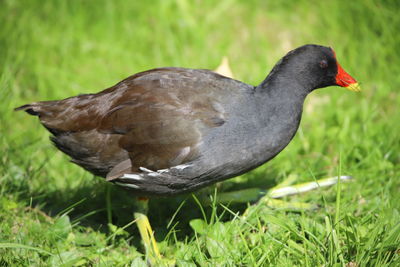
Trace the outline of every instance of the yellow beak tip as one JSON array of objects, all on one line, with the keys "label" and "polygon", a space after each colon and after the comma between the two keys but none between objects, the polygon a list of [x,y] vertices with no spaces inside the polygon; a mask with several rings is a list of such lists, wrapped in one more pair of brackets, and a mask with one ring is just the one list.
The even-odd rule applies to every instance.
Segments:
[{"label": "yellow beak tip", "polygon": [[360,92],[361,90],[361,88],[359,84],[357,83],[353,83],[349,85],[346,87],[346,88],[351,91],[356,92]]}]

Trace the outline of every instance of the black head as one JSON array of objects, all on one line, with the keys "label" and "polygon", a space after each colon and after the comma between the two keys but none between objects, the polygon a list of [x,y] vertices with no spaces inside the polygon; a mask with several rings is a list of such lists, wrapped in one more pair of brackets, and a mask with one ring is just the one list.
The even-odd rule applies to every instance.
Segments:
[{"label": "black head", "polygon": [[[305,91],[310,92],[315,89],[321,88],[334,85],[338,85],[349,89],[355,91],[359,89],[357,82],[348,74],[343,70],[337,61],[335,53],[332,48],[311,44],[302,46],[291,51],[278,62],[269,76],[276,76],[275,78],[280,80],[285,79],[292,83],[298,83]],[[264,81],[267,82],[269,77]]]},{"label": "black head", "polygon": [[328,86],[334,85],[336,84],[337,66],[335,55],[332,49],[327,47],[316,45],[304,45],[288,53],[285,57],[285,63],[287,67],[297,80],[299,80],[302,85],[306,85],[311,90]]}]

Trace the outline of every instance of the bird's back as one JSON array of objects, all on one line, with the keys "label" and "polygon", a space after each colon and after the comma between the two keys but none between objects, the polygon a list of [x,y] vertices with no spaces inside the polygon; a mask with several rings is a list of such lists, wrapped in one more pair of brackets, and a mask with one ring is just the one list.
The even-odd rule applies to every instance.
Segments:
[{"label": "bird's back", "polygon": [[200,146],[212,129],[224,126],[230,112],[229,107],[252,87],[238,81],[222,76],[211,71],[179,68],[159,68],[136,74],[99,93],[75,96],[63,100],[38,102],[17,108],[39,117],[41,122],[53,135],[51,139],[59,149],[70,156],[74,162],[96,175],[112,178],[116,178],[126,173],[139,172],[141,167],[156,170],[168,168],[191,161],[201,156]]}]

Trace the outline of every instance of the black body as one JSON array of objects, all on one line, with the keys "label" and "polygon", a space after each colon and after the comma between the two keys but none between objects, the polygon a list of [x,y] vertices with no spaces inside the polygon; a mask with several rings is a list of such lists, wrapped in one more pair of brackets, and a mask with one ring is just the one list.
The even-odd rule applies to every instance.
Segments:
[{"label": "black body", "polygon": [[129,189],[139,195],[169,195],[187,192],[246,172],[270,160],[286,147],[297,131],[301,118],[303,104],[306,96],[315,89],[334,85],[338,67],[333,51],[329,48],[315,45],[306,45],[292,51],[279,61],[265,80],[256,87],[225,77],[208,70],[201,70],[177,68],[165,68],[155,69],[133,75],[110,88],[98,93],[77,96],[58,101],[46,101],[34,103],[17,108],[39,117],[40,121],[54,135],[50,138],[59,149],[70,156],[73,162],[94,173]]}]

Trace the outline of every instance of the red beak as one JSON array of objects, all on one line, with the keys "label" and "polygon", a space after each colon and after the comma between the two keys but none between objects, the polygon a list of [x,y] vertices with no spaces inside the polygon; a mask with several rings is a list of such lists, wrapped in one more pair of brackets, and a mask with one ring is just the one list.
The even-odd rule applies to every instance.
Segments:
[{"label": "red beak", "polygon": [[[349,90],[357,92],[361,91],[361,89],[357,81],[346,72],[337,61],[337,74],[335,78],[336,80],[336,84],[342,87],[344,87],[348,89]],[[332,50],[336,59],[336,55],[332,48]]]}]

